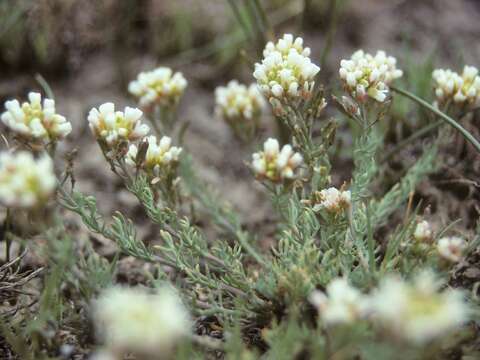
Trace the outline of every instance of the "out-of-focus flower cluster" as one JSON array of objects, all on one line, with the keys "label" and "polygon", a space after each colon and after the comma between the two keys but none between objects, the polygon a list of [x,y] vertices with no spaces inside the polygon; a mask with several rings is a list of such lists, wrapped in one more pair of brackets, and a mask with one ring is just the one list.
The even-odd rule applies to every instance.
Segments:
[{"label": "out-of-focus flower cluster", "polygon": [[421,243],[426,243],[430,242],[433,238],[433,231],[429,222],[428,222],[424,220],[418,222],[415,228],[414,233],[413,235],[415,240]]},{"label": "out-of-focus flower cluster", "polygon": [[389,86],[392,81],[402,76],[404,72],[396,68],[396,58],[389,56],[383,51],[377,51],[375,56],[358,49],[348,60],[345,59],[341,60],[339,73],[346,89],[354,99],[360,102],[364,102],[371,98],[379,102],[384,102],[389,92]]},{"label": "out-of-focus flower cluster", "polygon": [[30,152],[19,152],[15,154],[5,152],[0,154],[0,202],[7,207],[30,208],[41,206],[46,202],[53,193],[56,187],[56,179],[51,158],[45,155],[36,160]]},{"label": "out-of-focus flower cluster", "polygon": [[440,285],[431,272],[424,271],[419,274],[412,283],[407,283],[396,277],[386,278],[372,297],[371,302],[372,317],[384,328],[390,331],[397,336],[416,343],[423,343],[443,334],[464,323],[467,317],[467,307],[463,300],[461,293],[455,290],[446,290],[439,293]]},{"label": "out-of-focus flower cluster", "polygon": [[125,355],[129,352],[150,356],[156,356],[160,352],[166,354],[175,343],[183,336],[189,334],[191,325],[189,315],[175,292],[169,288],[164,288],[155,293],[148,293],[140,289],[115,287],[105,291],[94,304],[93,318],[95,322],[97,334],[105,344],[108,350],[116,354]]},{"label": "out-of-focus flower cluster", "polygon": [[65,137],[71,132],[72,128],[71,124],[63,116],[56,113],[55,105],[55,101],[51,99],[45,98],[42,104],[42,98],[40,93],[30,92],[28,96],[29,101],[22,104],[17,100],[10,100],[5,103],[6,110],[1,116],[2,122],[10,129],[17,134],[25,138],[32,140],[56,141]]},{"label": "out-of-focus flower cluster", "polygon": [[372,321],[393,336],[415,343],[424,343],[444,334],[464,323],[468,316],[468,309],[459,291],[451,290],[439,291],[441,285],[431,272],[423,271],[411,282],[406,282],[397,277],[391,276],[384,279],[376,290],[367,295],[362,293],[350,285],[343,279],[334,279],[327,285],[326,294],[316,290],[310,297],[312,304],[318,308],[322,321],[328,325],[345,324],[350,324],[360,320]]},{"label": "out-of-focus flower cluster", "polygon": [[[148,145],[146,152],[143,159],[137,159],[139,151],[139,147],[134,144],[130,145],[126,158],[127,165],[136,166],[140,165],[144,170],[157,176],[164,170],[168,171],[171,167],[177,163],[182,150],[182,148],[171,146],[172,141],[170,137],[164,135],[158,142],[156,136],[148,136],[145,140]],[[143,162],[140,164],[136,163],[139,161]]]},{"label": "out-of-focus flower cluster", "polygon": [[338,278],[331,281],[326,288],[326,293],[317,290],[312,293],[310,297],[310,301],[319,311],[324,322],[329,325],[351,323],[364,317],[368,309],[365,295],[355,288],[350,285],[346,279],[342,278]]},{"label": "out-of-focus flower cluster", "polygon": [[459,237],[454,236],[452,237],[444,237],[438,240],[437,246],[438,254],[444,259],[450,262],[454,262],[455,263],[460,261],[467,246],[465,240]]},{"label": "out-of-focus flower cluster", "polygon": [[105,143],[111,148],[123,141],[132,141],[137,140],[145,136],[149,131],[149,127],[141,123],[142,111],[136,108],[126,107],[124,111],[115,111],[115,105],[112,103],[105,103],[96,108],[91,109],[88,116],[89,125],[92,132],[98,140]]},{"label": "out-of-focus flower cluster", "polygon": [[265,106],[265,102],[256,84],[250,84],[248,87],[235,80],[233,80],[228,83],[226,87],[217,87],[215,90],[215,114],[233,125],[237,123],[249,123],[253,124],[257,123]]},{"label": "out-of-focus flower cluster", "polygon": [[472,66],[465,66],[461,75],[449,69],[437,69],[433,71],[432,75],[434,83],[434,89],[437,102],[438,105],[443,105],[448,102],[452,102],[458,105],[477,105],[480,101],[480,77],[478,74],[478,69]]},{"label": "out-of-focus flower cluster", "polygon": [[280,101],[282,103],[287,103],[291,100],[294,101],[301,98],[308,99],[311,97],[314,85],[314,77],[321,69],[310,60],[310,48],[303,46],[303,39],[299,37],[295,38],[290,34],[286,34],[275,44],[272,42],[268,42],[263,52],[264,57],[261,63],[256,63],[253,75],[257,81],[263,94],[273,103]]},{"label": "out-of-focus flower cluster", "polygon": [[280,144],[276,139],[270,138],[264,143],[264,150],[253,154],[252,157],[252,168],[255,174],[258,179],[267,179],[273,182],[280,182],[286,179],[293,179],[296,175],[295,171],[303,162],[303,158],[301,154],[297,152],[294,152],[292,146],[288,144],[284,145],[280,151]]},{"label": "out-of-focus flower cluster", "polygon": [[315,203],[313,209],[315,211],[325,210],[330,213],[334,214],[338,214],[342,213],[350,208],[351,204],[351,192],[347,190],[339,190],[334,187],[331,187],[315,193]]},{"label": "out-of-focus flower cluster", "polygon": [[157,105],[169,107],[177,104],[184,92],[188,84],[182,73],[178,72],[174,73],[170,68],[164,67],[160,67],[152,71],[141,72],[134,81],[130,82],[128,89],[131,94],[138,98],[139,104],[142,108],[149,108],[153,105]]}]

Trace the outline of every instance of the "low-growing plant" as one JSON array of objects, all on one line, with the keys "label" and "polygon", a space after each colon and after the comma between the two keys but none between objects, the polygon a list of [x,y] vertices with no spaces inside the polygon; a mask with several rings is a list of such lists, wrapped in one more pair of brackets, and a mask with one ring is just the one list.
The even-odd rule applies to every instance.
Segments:
[{"label": "low-growing plant", "polygon": [[[255,233],[198,175],[175,114],[187,84],[183,75],[164,67],[140,74],[128,87],[142,109],[127,107],[121,112],[108,102],[89,112],[88,123],[107,165],[134,197],[158,232],[151,244],[138,237],[137,226],[123,209],[110,218],[100,213],[95,197],[77,190],[72,156],[64,164],[56,155],[56,144],[71,132],[71,124],[55,110],[55,101],[30,92],[28,102],[8,101],[1,119],[8,129],[9,147],[0,157],[0,200],[8,212],[3,226],[8,260],[12,241],[43,258],[46,267],[41,270],[20,271],[21,256],[0,267],[1,302],[10,305],[2,314],[1,330],[7,345],[22,359],[65,358],[75,352],[64,337],[67,330],[97,359],[121,359],[132,354],[140,359],[187,358],[344,359],[445,358],[479,335],[474,324],[478,317],[478,300],[474,294],[447,286],[452,268],[478,247],[478,236],[467,240],[454,234],[454,222],[443,229],[433,228],[412,200],[417,185],[438,167],[439,150],[455,128],[479,151],[480,145],[454,118],[465,117],[480,100],[480,78],[475,67],[465,67],[462,76],[445,69],[433,71],[435,105],[393,85],[403,74],[395,58],[380,50],[374,55],[359,50],[340,64],[339,76],[344,92],[333,96],[315,81],[320,70],[302,38],[287,34],[275,42],[267,42],[261,59],[252,71],[259,88],[232,82],[216,91],[216,114],[228,122],[236,136],[252,145],[252,160],[246,165],[269,198],[276,223],[273,243],[267,250],[262,244],[262,231]],[[382,195],[373,187],[380,173],[385,131],[378,125],[390,119],[391,104],[398,95],[411,99],[440,122],[437,135],[424,142],[423,151],[400,180]],[[358,129],[351,148],[353,168],[349,181],[334,184],[332,174],[337,166],[332,160],[337,124],[347,119]],[[117,254],[103,258],[91,245],[81,246],[72,238],[66,212],[76,214],[88,231],[116,244]],[[141,286],[129,287],[116,279],[117,259],[125,255],[152,266]],[[258,128],[269,102],[282,140],[268,138],[260,148]],[[21,287],[43,273],[41,293],[29,293]],[[257,32],[265,35],[266,20],[258,17]],[[329,118],[328,102],[340,111],[336,119]],[[479,355],[474,348],[464,348],[461,353],[472,358]],[[208,236],[201,223],[213,225],[215,236]],[[258,1],[243,9],[258,15]],[[146,117],[156,134],[150,135]],[[389,233],[378,232],[388,223]],[[41,216],[48,209],[50,217]]]}]

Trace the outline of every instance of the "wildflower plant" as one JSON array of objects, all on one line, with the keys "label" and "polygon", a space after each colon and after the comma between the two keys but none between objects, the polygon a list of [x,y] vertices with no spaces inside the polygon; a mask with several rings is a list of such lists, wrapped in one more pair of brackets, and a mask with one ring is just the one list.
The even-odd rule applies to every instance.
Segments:
[{"label": "wildflower plant", "polygon": [[436,99],[437,106],[443,107],[451,105],[463,108],[475,107],[480,101],[480,76],[479,76],[477,67],[465,65],[461,75],[449,69],[437,69],[433,71],[432,76],[434,84],[433,86]]},{"label": "wildflower plant", "polygon": [[[54,354],[56,334],[80,322],[78,336],[87,338],[91,322],[96,330],[96,358],[121,358],[131,353],[140,358],[196,358],[213,351],[227,358],[241,356],[272,358],[296,358],[300,354],[314,358],[375,358],[364,354],[393,354],[400,343],[413,359],[428,354],[431,358],[460,343],[455,336],[463,331],[475,335],[465,324],[474,318],[470,309],[477,306],[471,294],[447,287],[453,264],[467,256],[480,240],[477,235],[465,243],[449,235],[455,223],[435,234],[413,203],[413,192],[422,179],[437,168],[438,140],[425,141],[421,153],[401,177],[384,192],[376,191],[383,165],[377,159],[384,145],[385,132],[377,123],[390,116],[388,104],[399,94],[408,97],[460,129],[454,119],[391,83],[402,75],[393,58],[380,51],[374,56],[361,52],[342,62],[338,82],[344,85],[337,103],[343,116],[352,120],[351,169],[341,187],[337,188],[333,150],[338,144],[336,136],[340,120],[325,118],[326,92],[315,78],[319,70],[301,39],[287,34],[277,41],[266,43],[262,58],[252,71],[260,91],[269,101],[276,118],[285,126],[281,141],[269,136],[260,151],[254,151],[249,166],[255,179],[264,184],[271,203],[272,230],[252,228],[199,177],[187,145],[179,142],[163,128],[153,137],[143,119],[141,110],[129,107],[117,112],[112,102],[90,110],[87,122],[111,170],[121,179],[126,190],[135,197],[143,214],[138,216],[153,226],[149,239],[142,239],[136,225],[124,208],[110,216],[101,215],[95,197],[78,191],[69,163],[55,180],[52,159],[21,153],[0,156],[0,199],[5,207],[32,206],[48,199],[57,200],[56,224],[46,231],[47,265],[51,268],[39,306],[34,330],[24,324],[32,315],[24,310],[20,321],[7,323],[4,331],[10,344],[38,356],[46,349]],[[175,107],[187,83],[182,77],[162,68],[142,75],[129,87],[144,106]],[[255,121],[262,109],[260,93],[232,82],[216,92],[218,113],[232,121]],[[104,257],[90,246],[80,252],[63,221],[64,211],[73,212],[90,233],[116,245],[114,256]],[[130,288],[117,276],[118,262],[126,256],[134,258],[145,279],[142,287]],[[418,243],[429,245],[419,257]],[[18,236],[10,225],[5,227],[12,238]],[[271,240],[268,247],[259,243],[262,239]],[[25,342],[12,341],[18,333]],[[163,286],[168,281],[176,290]],[[52,332],[39,330],[52,326]]]},{"label": "wildflower plant", "polygon": [[266,105],[264,99],[255,83],[248,86],[241,84],[237,80],[232,80],[225,87],[221,86],[215,89],[215,112],[216,116],[226,121],[233,130],[235,134],[242,139],[248,140],[252,138],[259,126],[262,114],[265,110]]},{"label": "wildflower plant", "polygon": [[402,76],[403,72],[395,67],[397,60],[391,56],[387,56],[384,51],[378,51],[374,56],[359,49],[348,59],[341,60],[339,74],[344,84],[345,88],[354,99],[360,103],[365,103],[369,98],[381,103],[385,101],[389,92],[389,86],[392,81]]},{"label": "wildflower plant", "polygon": [[39,159],[35,159],[31,153],[24,151],[16,153],[11,153],[5,152],[0,154],[0,203],[7,207],[14,208],[33,208],[43,206],[52,196],[56,187],[56,178],[53,169],[53,163],[49,155],[43,154]]},{"label": "wildflower plant", "polygon": [[149,127],[141,122],[142,115],[142,111],[136,108],[126,107],[124,111],[115,111],[115,105],[112,103],[105,103],[96,108],[92,108],[88,115],[88,120],[90,129],[103,148],[108,149],[112,149],[119,145],[122,141],[135,141],[145,136],[149,131]]},{"label": "wildflower plant", "polygon": [[129,92],[136,98],[140,107],[149,115],[152,125],[159,136],[164,130],[171,130],[174,125],[173,120],[176,108],[187,87],[188,83],[181,72],[173,72],[173,70],[167,67],[159,67],[151,71],[142,72],[137,76],[136,80],[131,81],[128,87]]},{"label": "wildflower plant", "polygon": [[295,178],[297,169],[303,162],[303,158],[301,154],[293,151],[292,146],[289,144],[284,145],[281,149],[278,140],[270,138],[264,142],[263,151],[252,154],[252,163],[251,165],[257,179],[265,179],[274,183],[278,183],[287,180],[291,180]]},{"label": "wildflower plant", "polygon": [[1,119],[4,125],[12,131],[17,136],[24,141],[45,144],[54,144],[58,141],[63,139],[72,131],[72,127],[65,117],[56,112],[55,102],[53,99],[45,98],[42,103],[41,93],[31,92],[28,95],[28,101],[21,104],[18,100],[10,100],[5,103],[5,111],[1,115]]}]

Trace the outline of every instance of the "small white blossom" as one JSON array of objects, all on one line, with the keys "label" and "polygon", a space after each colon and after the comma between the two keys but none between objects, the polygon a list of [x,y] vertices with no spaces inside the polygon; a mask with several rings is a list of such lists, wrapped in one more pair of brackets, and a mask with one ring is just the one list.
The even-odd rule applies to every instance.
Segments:
[{"label": "small white blossom", "polygon": [[318,66],[311,62],[310,55],[310,49],[307,47],[303,48],[303,39],[299,37],[295,38],[290,34],[286,34],[275,44],[272,42],[268,42],[263,52],[264,57],[261,63],[256,63],[253,75],[257,81],[263,94],[271,101],[275,100],[283,102],[287,102],[288,100],[307,99],[311,97],[314,85],[314,79],[316,75],[320,70]]},{"label": "small white blossom", "polygon": [[475,105],[480,102],[480,77],[478,74],[478,69],[472,66],[465,66],[462,75],[459,74],[449,69],[437,69],[433,71],[432,76],[434,83],[434,90],[437,101],[440,104],[444,104],[449,101],[452,101],[457,104],[462,105],[466,104]]},{"label": "small white blossom", "polygon": [[360,102],[365,102],[369,97],[379,102],[384,102],[389,92],[389,86],[392,81],[402,76],[404,72],[396,68],[396,58],[389,56],[383,51],[377,51],[375,56],[358,49],[349,60],[345,59],[341,60],[339,74],[343,82],[346,89],[351,95],[355,99]]},{"label": "small white blossom", "polygon": [[422,221],[421,221],[417,224],[413,235],[415,239],[416,240],[420,242],[428,242],[432,240],[433,236],[433,231],[430,224],[426,221],[424,220]]},{"label": "small white blossom", "polygon": [[[144,169],[151,172],[155,175],[159,175],[162,169],[164,169],[178,162],[182,149],[179,147],[171,146],[171,138],[167,136],[163,136],[158,142],[156,136],[148,136],[146,139],[148,146],[143,165]],[[126,156],[126,163],[132,166],[136,166],[136,159],[138,151],[137,145],[133,144],[130,146]]]},{"label": "small white blossom", "polygon": [[315,204],[313,210],[318,211],[324,209],[329,212],[337,214],[350,208],[351,204],[351,192],[347,190],[339,190],[334,187],[330,187],[330,188],[322,190],[316,194],[317,199],[318,197],[319,202]]},{"label": "small white blossom", "polygon": [[6,111],[1,115],[1,119],[4,124],[14,132],[21,136],[31,139],[39,139],[49,141],[61,139],[65,137],[71,132],[72,128],[71,124],[63,116],[56,113],[55,105],[55,101],[51,99],[45,98],[42,105],[41,93],[29,92],[28,97],[29,101],[22,104],[17,100],[10,100],[5,103]]},{"label": "small white blossom", "polygon": [[183,94],[188,84],[182,73],[178,72],[174,73],[170,68],[164,67],[160,67],[152,71],[146,72],[141,72],[136,79],[130,83],[128,88],[129,92],[139,99],[139,106],[147,108],[153,105],[168,106],[176,105]]},{"label": "small white blossom", "polygon": [[312,293],[310,297],[310,302],[319,310],[321,318],[325,323],[330,325],[351,323],[362,318],[365,314],[367,304],[365,296],[355,288],[350,285],[346,279],[342,278],[338,278],[331,281],[326,288],[326,294],[318,290]]},{"label": "small white blossom", "polygon": [[233,80],[228,83],[226,87],[217,87],[215,90],[215,102],[216,104],[215,111],[218,116],[223,118],[229,122],[251,122],[257,120],[260,116],[265,105],[265,101],[256,84],[252,84],[248,86],[241,84],[237,80]]},{"label": "small white blossom", "polygon": [[257,177],[261,179],[264,178],[274,182],[279,182],[285,179],[291,179],[295,177],[295,171],[303,162],[303,158],[301,154],[297,152],[294,152],[292,146],[288,144],[284,145],[281,150],[278,141],[270,137],[264,144],[264,151],[259,152],[252,154],[252,168]]},{"label": "small white blossom", "polygon": [[124,111],[115,111],[115,105],[112,103],[105,103],[96,108],[92,108],[90,111],[88,116],[89,126],[92,132],[99,140],[104,141],[108,146],[113,146],[122,141],[133,141],[142,138],[148,133],[149,129],[147,125],[141,123],[142,111],[136,108],[125,107]]},{"label": "small white blossom", "polygon": [[445,237],[438,240],[437,249],[440,256],[445,259],[452,262],[458,262],[462,259],[463,253],[466,248],[466,243],[464,239],[457,237]]},{"label": "small white blossom", "polygon": [[45,154],[36,160],[30,152],[19,152],[15,154],[5,153],[0,153],[0,203],[8,207],[32,208],[44,204],[53,193],[56,186],[56,181],[52,159]]},{"label": "small white blossom", "polygon": [[105,291],[94,304],[93,311],[93,318],[98,336],[104,341],[107,348],[115,353],[121,353],[132,352],[152,355],[167,351],[177,340],[191,331],[191,326],[188,314],[177,294],[171,288],[163,288],[152,294],[139,289],[116,287]]},{"label": "small white blossom", "polygon": [[415,279],[411,285],[396,277],[388,277],[384,279],[379,288],[371,297],[369,306],[372,317],[386,329],[396,336],[415,343],[423,343],[433,339],[461,325],[466,321],[468,311],[461,294],[455,290],[447,290],[439,292],[440,285],[431,272],[423,271]]}]

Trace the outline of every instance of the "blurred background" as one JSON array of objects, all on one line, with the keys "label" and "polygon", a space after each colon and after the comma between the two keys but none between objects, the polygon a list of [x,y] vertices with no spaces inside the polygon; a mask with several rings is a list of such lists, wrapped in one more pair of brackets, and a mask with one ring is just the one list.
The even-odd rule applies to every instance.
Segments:
[{"label": "blurred background", "polygon": [[[135,202],[109,171],[88,129],[86,115],[91,107],[111,100],[119,106],[134,105],[134,100],[128,96],[127,85],[140,71],[152,69],[156,66],[168,66],[183,73],[189,82],[188,90],[180,105],[179,122],[189,123],[185,148],[192,154],[202,177],[210,183],[241,212],[249,226],[257,227],[269,220],[269,208],[253,182],[245,163],[253,150],[236,141],[226,125],[213,116],[214,88],[234,78],[246,83],[253,82],[252,71],[253,63],[260,60],[265,41],[288,32],[304,37],[306,44],[312,48],[312,60],[323,67],[318,79],[330,91],[339,94],[341,90],[336,76],[340,60],[350,56],[358,47],[373,52],[380,48],[398,58],[400,68],[406,71],[401,84],[428,100],[432,100],[430,78],[433,67],[449,67],[460,71],[465,63],[478,66],[480,57],[480,0],[258,0],[267,18],[259,19],[251,12],[252,0],[0,0],[0,103],[12,97],[24,99],[30,89],[43,90],[36,78],[39,73],[53,89],[57,103],[57,109],[71,121],[74,129],[62,147],[63,153],[76,148],[78,152],[75,168],[80,190],[96,195],[101,209],[107,213],[120,207],[135,206]],[[472,228],[478,216],[478,201],[477,186],[465,181],[450,183],[451,176],[445,172],[434,176],[419,191],[434,212],[440,202],[463,204],[449,208],[449,216],[466,218],[466,228]],[[387,146],[393,146],[429,120],[411,102],[395,100],[393,116],[387,125]],[[418,146],[406,148],[383,169],[380,191],[387,189],[415,159],[421,150]],[[338,186],[350,176],[349,132],[343,131],[340,120],[337,151],[334,155],[334,185]],[[476,160],[460,170],[449,167],[456,177],[476,178],[480,166]],[[261,140],[272,134],[273,125],[266,119]],[[459,158],[454,156],[449,161],[460,166]],[[338,116],[332,106],[326,114]],[[460,159],[468,160],[470,155],[464,153]]]}]

